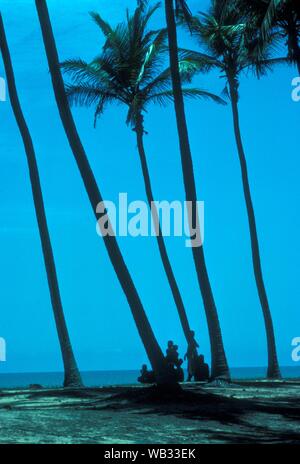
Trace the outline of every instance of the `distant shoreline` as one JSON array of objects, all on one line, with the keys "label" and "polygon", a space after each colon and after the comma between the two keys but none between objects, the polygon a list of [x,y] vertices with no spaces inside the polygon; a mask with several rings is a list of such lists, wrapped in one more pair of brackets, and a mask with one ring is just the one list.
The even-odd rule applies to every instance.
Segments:
[{"label": "distant shoreline", "polygon": [[[33,384],[41,385],[46,388],[56,387],[62,385],[63,381],[63,372],[27,372],[25,373],[0,373],[0,388],[25,388]],[[81,371],[85,387],[102,387],[114,385],[138,385],[137,378],[139,375],[139,369],[134,370],[110,370],[88,371]],[[232,380],[261,380],[265,378],[266,372],[266,367],[240,367],[231,369]],[[300,366],[281,366],[283,379],[300,379]]]}]

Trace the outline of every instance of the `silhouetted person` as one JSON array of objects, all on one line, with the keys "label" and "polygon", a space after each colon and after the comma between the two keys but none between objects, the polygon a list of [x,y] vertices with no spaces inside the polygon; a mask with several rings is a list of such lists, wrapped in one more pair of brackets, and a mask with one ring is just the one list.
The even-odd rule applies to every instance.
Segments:
[{"label": "silhouetted person", "polygon": [[185,353],[184,359],[186,360],[187,358],[188,362],[188,376],[187,381],[191,381],[193,377],[195,377],[196,368],[198,359],[198,356],[197,349],[199,346],[194,337],[195,337],[195,333],[194,331],[190,331],[190,339],[186,354]]},{"label": "silhouetted person", "polygon": [[174,342],[171,340],[169,340],[167,344],[167,348],[166,353],[168,357],[168,354],[172,351],[174,346]]},{"label": "silhouetted person", "polygon": [[184,380],[184,371],[182,367],[183,361],[182,359],[179,359],[176,368],[176,378],[178,382],[183,382]]},{"label": "silhouetted person", "polygon": [[148,371],[148,369],[146,365],[144,363],[142,366],[141,372],[140,370],[141,375],[137,380],[141,383],[147,384],[150,383],[154,383],[155,381],[154,371]]},{"label": "silhouetted person", "polygon": [[209,380],[209,368],[208,364],[204,362],[204,355],[199,355],[198,358],[195,371],[195,380],[198,381],[205,381]]},{"label": "silhouetted person", "polygon": [[178,345],[174,345],[173,357],[173,361],[176,367],[177,365],[178,367],[179,360]]},{"label": "silhouetted person", "polygon": [[169,365],[173,367],[177,365],[178,363],[179,356],[178,351],[178,346],[176,345],[174,345],[173,341],[169,340],[168,345],[166,352],[166,360]]},{"label": "silhouetted person", "polygon": [[165,357],[169,373],[175,380],[180,382],[184,381],[184,372],[182,368],[183,360],[179,359],[178,346],[178,345],[173,344],[175,343],[171,340],[169,340],[166,352],[166,357]]}]

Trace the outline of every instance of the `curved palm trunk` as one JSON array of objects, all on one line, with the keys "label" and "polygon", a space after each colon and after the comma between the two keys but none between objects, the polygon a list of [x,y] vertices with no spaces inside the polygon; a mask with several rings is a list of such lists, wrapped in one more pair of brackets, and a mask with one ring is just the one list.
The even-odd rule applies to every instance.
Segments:
[{"label": "curved palm trunk", "polygon": [[289,55],[292,57],[292,61],[296,64],[298,71],[300,77],[300,53],[299,38],[299,34],[298,30],[299,28],[297,22],[294,17],[293,14],[290,14],[288,21],[289,28],[287,36],[287,40]]},{"label": "curved palm trunk", "polygon": [[277,356],[275,338],[273,324],[267,296],[263,278],[260,256],[259,245],[254,210],[251,196],[246,159],[243,146],[240,130],[238,104],[238,98],[235,90],[234,83],[229,76],[229,83],[235,135],[241,168],[243,187],[248,217],[250,233],[252,253],[252,257],[254,272],[256,283],[265,323],[267,341],[268,353],[268,365],[267,376],[268,378],[277,379],[281,378]]},{"label": "curved palm trunk", "polygon": [[295,54],[296,64],[298,72],[298,76],[300,77],[300,48],[298,38],[297,41],[295,45]]},{"label": "curved palm trunk", "polygon": [[[178,54],[177,35],[175,18],[173,0],[165,0],[165,9],[168,31],[170,60],[177,126],[179,138],[182,166],[186,196],[186,200],[190,202],[193,206],[193,212],[192,225],[190,222],[190,229],[192,230],[197,212],[197,199],[193,165],[191,153],[182,92],[178,60]],[[207,320],[210,339],[212,360],[211,375],[213,379],[220,378],[229,379],[230,375],[224,348],[220,326],[216,307],[207,271],[203,247],[192,247],[193,257],[199,284],[203,300]]]},{"label": "curved palm trunk", "polygon": [[154,202],[149,171],[147,163],[146,153],[145,152],[143,138],[144,133],[143,120],[143,116],[139,115],[135,130],[136,130],[137,143],[141,164],[145,187],[148,202],[152,215],[155,228],[157,241],[160,254],[162,261],[172,293],[177,309],[183,330],[188,343],[192,343],[191,331],[183,301],[180,292],[172,267],[168,255],[161,229],[158,212]]},{"label": "curved palm trunk", "polygon": [[294,46],[294,54],[297,68],[299,77],[300,77],[300,48],[298,38],[297,36]]},{"label": "curved palm trunk", "polygon": [[[45,0],[36,0],[36,5],[43,37],[44,44],[50,70],[55,97],[63,126],[87,192],[92,208],[97,220],[100,216],[96,213],[97,205],[103,201],[102,197],[79,136],[68,102],[60,69],[58,55],[48,10]],[[155,372],[158,383],[167,383],[171,380],[168,375],[165,360],[162,352],[152,330],[136,288],[127,267],[120,250],[115,236],[107,235],[103,237],[106,248],[113,266],[128,302],[138,330],[152,367]]]},{"label": "curved palm trunk", "polygon": [[64,382],[64,387],[78,387],[82,386],[81,377],[76,362],[72,348],[64,315],[59,288],[55,264],[45,210],[37,163],[31,136],[22,111],[16,87],[14,73],[2,18],[0,12],[0,46],[7,78],[8,88],[11,103],[15,118],[21,134],[23,141],[27,158],[33,197],[44,259],[53,310],[64,366],[65,375]]}]

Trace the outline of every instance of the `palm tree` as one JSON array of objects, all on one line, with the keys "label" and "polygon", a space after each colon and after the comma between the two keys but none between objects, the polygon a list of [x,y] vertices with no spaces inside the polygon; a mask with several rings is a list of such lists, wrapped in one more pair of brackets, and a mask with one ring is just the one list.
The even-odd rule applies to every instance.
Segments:
[{"label": "palm tree", "polygon": [[205,48],[209,55],[199,52],[181,51],[186,61],[190,61],[191,68],[206,71],[214,68],[219,70],[222,76],[228,80],[224,91],[230,99],[232,109],[234,130],[241,169],[242,180],[248,218],[250,234],[253,266],[256,283],[265,323],[268,351],[268,369],[267,374],[268,378],[280,378],[280,371],[277,356],[275,338],[272,318],[264,282],[261,263],[258,237],[254,210],[249,181],[246,158],[240,128],[240,123],[238,103],[239,99],[239,78],[243,71],[250,68],[255,71],[258,77],[266,73],[275,64],[285,60],[279,59],[271,59],[269,56],[273,49],[271,39],[262,46],[257,35],[257,29],[252,27],[251,22],[240,23],[240,11],[230,4],[224,7],[226,0],[213,0],[211,8],[208,14],[202,13],[192,19],[189,25],[194,37],[198,40],[200,46]]},{"label": "palm tree", "polygon": [[[50,71],[55,97],[63,126],[79,170],[94,213],[98,222],[97,204],[104,202],[88,160],[77,130],[69,105],[60,68],[59,59],[50,19],[47,5],[45,0],[36,0],[36,6],[40,23],[46,53]],[[104,235],[103,240],[118,279],[127,299],[140,336],[151,364],[156,376],[157,383],[162,384],[168,383],[172,381],[168,372],[164,356],[154,334],[133,281],[114,235]]]},{"label": "palm tree", "polygon": [[[170,65],[173,91],[181,158],[184,183],[186,195],[186,200],[192,204],[192,217],[190,223],[190,230],[194,229],[197,222],[197,197],[192,156],[190,147],[188,130],[186,120],[179,64],[177,34],[174,4],[174,0],[165,0],[165,12],[168,34]],[[224,348],[219,320],[216,306],[209,278],[204,255],[203,246],[198,247],[192,247],[193,258],[204,305],[207,320],[210,339],[212,363],[211,374],[212,379],[221,379],[230,380],[230,375]],[[186,2],[182,0],[177,0],[176,5],[178,9],[183,9],[185,16],[188,17],[189,13]]]},{"label": "palm tree", "polygon": [[298,0],[271,0],[262,23],[262,34],[264,38],[268,37],[273,25],[277,30],[278,28],[282,38],[286,40],[288,51],[288,57],[291,63],[296,65],[300,77],[300,4]]},{"label": "palm tree", "polygon": [[[106,105],[115,101],[127,105],[128,111],[126,123],[136,132],[137,144],[143,176],[147,198],[156,228],[157,243],[162,261],[178,312],[185,336],[188,343],[192,342],[191,332],[183,300],[169,258],[159,222],[159,215],[155,206],[149,170],[144,145],[144,113],[151,102],[165,105],[172,99],[171,78],[169,69],[160,70],[166,51],[166,30],[154,31],[147,31],[148,22],[160,4],[147,9],[147,1],[139,5],[132,16],[128,14],[126,22],[117,25],[114,29],[97,14],[92,12],[91,15],[105,36],[106,40],[102,53],[89,64],[81,60],[69,60],[62,63],[63,70],[71,77],[72,85],[67,85],[67,94],[71,103],[87,106],[95,106],[95,123],[104,110]],[[210,98],[222,104],[223,100],[203,90],[189,88],[183,90],[184,95],[191,97]]]},{"label": "palm tree", "polygon": [[299,0],[254,0],[250,2],[247,0],[233,0],[244,18],[249,18],[252,23],[254,22],[261,31],[263,40],[268,39],[269,35],[276,31],[278,35],[285,43],[287,45],[289,62],[296,65],[300,76],[300,4]]},{"label": "palm tree", "polygon": [[46,216],[44,203],[39,174],[34,147],[28,127],[24,117],[18,96],[13,68],[12,64],[1,13],[0,14],[0,47],[3,59],[7,80],[10,99],[15,118],[23,141],[26,154],[35,209],[45,265],[54,316],[60,345],[64,367],[64,387],[82,387],[82,382],[73,351],[65,319],[60,293],[55,263]]}]

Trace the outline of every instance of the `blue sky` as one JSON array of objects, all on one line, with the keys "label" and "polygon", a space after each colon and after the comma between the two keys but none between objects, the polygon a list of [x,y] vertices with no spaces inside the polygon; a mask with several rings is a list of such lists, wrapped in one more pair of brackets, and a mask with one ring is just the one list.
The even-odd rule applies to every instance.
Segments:
[{"label": "blue sky", "polygon": [[[1,9],[13,60],[21,102],[35,145],[65,311],[76,355],[81,370],[136,368],[145,361],[145,355],[125,299],[108,258],[102,241],[95,232],[95,220],[57,113],[34,4],[32,0],[0,0]],[[298,74],[293,67],[279,66],[274,73],[259,81],[250,76],[242,78],[240,108],[242,129],[257,220],[264,274],[275,326],[280,364],[291,365],[291,339],[300,335],[299,248],[300,163],[298,145],[300,103],[291,100],[291,81]],[[253,276],[247,222],[238,161],[233,134],[230,107],[221,107],[209,102],[189,102],[186,106],[199,200],[205,201],[205,250],[210,277],[218,308],[229,363],[233,366],[264,366],[266,362],[266,346],[263,321]],[[0,105],[0,231],[1,285],[0,335],[7,340],[7,363],[0,363],[0,372],[61,370],[62,367],[45,275],[24,151],[8,100]],[[113,106],[109,108],[94,131],[92,111],[84,109],[73,109],[77,125],[105,200],[116,200],[119,192],[127,192],[130,200],[145,199],[134,134],[125,124],[125,108]],[[183,355],[186,345],[160,260],[155,238],[121,238],[119,242],[158,339],[163,348],[170,337],[176,340]],[[77,56],[88,60],[99,53],[103,39],[88,15],[89,10],[97,10],[112,23],[123,19],[125,7],[134,8],[134,0],[72,0],[48,0],[49,8],[61,60]],[[145,142],[156,200],[184,200],[184,194],[174,113],[171,106],[165,109],[151,106],[145,120],[148,135]],[[209,358],[209,346],[203,307],[196,279],[190,250],[184,246],[184,239],[168,238],[166,242],[190,319],[203,353]],[[214,75],[200,77],[195,84],[217,93],[221,92],[225,82]],[[193,11],[206,8],[207,1],[190,1]],[[180,32],[180,44],[196,47],[184,32]],[[153,22],[153,28],[163,24],[163,10]],[[0,76],[4,77],[3,65],[0,59]]]}]

